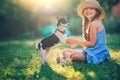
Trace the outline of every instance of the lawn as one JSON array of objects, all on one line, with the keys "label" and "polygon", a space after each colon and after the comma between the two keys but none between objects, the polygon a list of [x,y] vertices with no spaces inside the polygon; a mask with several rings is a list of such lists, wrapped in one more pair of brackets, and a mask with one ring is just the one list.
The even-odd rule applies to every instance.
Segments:
[{"label": "lawn", "polygon": [[[111,59],[110,61],[106,61],[98,65],[88,64],[84,62],[72,62],[63,67],[59,64],[56,63],[56,58],[57,54],[61,55],[61,51],[66,48],[70,48],[70,46],[68,45],[60,45],[62,44],[57,45],[51,49],[50,54],[45,65],[41,65],[41,63],[39,60],[39,51],[36,51],[35,48],[35,42],[38,42],[39,39],[35,40],[19,40],[1,41],[0,44],[0,80],[120,80],[120,37],[119,37],[120,35],[111,35],[107,36],[107,44],[110,51]],[[81,49],[83,49],[80,47],[76,47]]]}]

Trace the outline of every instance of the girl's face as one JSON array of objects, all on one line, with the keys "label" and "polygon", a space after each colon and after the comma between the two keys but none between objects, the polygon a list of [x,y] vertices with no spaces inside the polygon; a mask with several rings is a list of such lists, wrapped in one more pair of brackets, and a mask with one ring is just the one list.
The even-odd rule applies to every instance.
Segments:
[{"label": "girl's face", "polygon": [[87,7],[89,8],[85,8],[83,11],[84,16],[90,20],[94,18],[93,17],[96,15],[96,9],[94,8]]}]

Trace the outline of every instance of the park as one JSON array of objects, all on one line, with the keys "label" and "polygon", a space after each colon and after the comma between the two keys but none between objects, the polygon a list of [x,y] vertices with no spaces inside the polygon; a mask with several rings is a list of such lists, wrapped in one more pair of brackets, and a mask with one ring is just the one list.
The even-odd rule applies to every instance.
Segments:
[{"label": "park", "polygon": [[[105,19],[103,21],[104,27],[105,25],[106,35],[107,47],[108,47],[110,54],[111,57],[109,61],[105,61],[99,64],[90,64],[86,62],[72,61],[64,66],[61,66],[63,65],[57,63],[56,58],[57,54],[62,55],[62,50],[69,48],[71,48],[71,46],[67,44],[58,44],[53,47],[50,51],[50,55],[48,56],[46,64],[44,66],[40,61],[40,52],[35,49],[36,42],[40,41],[45,37],[54,32],[56,28],[56,16],[60,15],[65,16],[66,16],[71,27],[67,29],[67,33],[68,37],[74,36],[81,40],[83,39],[82,34],[82,20],[77,13],[77,8],[78,4],[86,0],[1,0],[0,3],[0,80],[120,80],[120,36],[120,31],[119,27],[120,23],[120,14],[118,14],[116,10],[120,10],[116,8],[120,5],[120,1],[118,0],[98,0],[104,9],[106,13]],[[84,49],[80,46],[77,46],[76,49]]]}]

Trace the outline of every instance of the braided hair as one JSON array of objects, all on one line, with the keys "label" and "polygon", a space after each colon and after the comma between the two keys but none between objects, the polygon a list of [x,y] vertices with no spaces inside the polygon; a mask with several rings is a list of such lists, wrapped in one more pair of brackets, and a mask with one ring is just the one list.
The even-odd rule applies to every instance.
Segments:
[{"label": "braided hair", "polygon": [[[82,26],[83,36],[86,41],[89,41],[90,39],[90,32],[89,34],[90,31],[89,26],[89,22],[88,18],[84,17],[83,20],[83,24],[82,22],[83,25]],[[93,18],[92,21],[93,21],[98,18],[101,13],[98,9],[94,8],[96,9],[96,14]],[[88,29],[88,32],[85,31]]]}]

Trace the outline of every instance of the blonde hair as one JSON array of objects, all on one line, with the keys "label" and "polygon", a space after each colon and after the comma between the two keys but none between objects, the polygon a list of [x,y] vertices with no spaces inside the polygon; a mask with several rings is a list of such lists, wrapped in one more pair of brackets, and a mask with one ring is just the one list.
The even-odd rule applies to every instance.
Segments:
[{"label": "blonde hair", "polygon": [[[89,34],[90,30],[89,26],[88,23],[89,25],[89,20],[84,16],[83,20],[82,25],[83,36],[86,41],[89,41],[90,39],[90,32]],[[101,13],[98,9],[95,8],[96,12],[96,14],[93,18],[92,21],[96,19],[98,19],[98,18]],[[88,33],[86,33],[86,31],[89,27]],[[84,11],[84,10],[83,9],[83,11]]]}]

